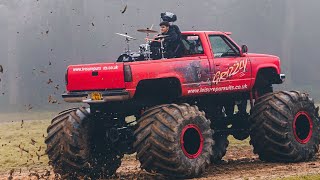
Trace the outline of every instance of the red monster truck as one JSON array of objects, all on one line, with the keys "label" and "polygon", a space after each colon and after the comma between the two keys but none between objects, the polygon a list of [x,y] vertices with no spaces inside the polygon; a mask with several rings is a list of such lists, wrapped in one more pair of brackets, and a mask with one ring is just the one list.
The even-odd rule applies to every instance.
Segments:
[{"label": "red monster truck", "polygon": [[[90,104],[90,108],[77,108],[65,110],[56,116],[48,128],[48,135],[45,140],[50,163],[53,167],[55,172],[64,177],[78,177],[101,178],[113,175],[120,165],[123,155],[135,153],[143,169],[150,172],[157,172],[167,176],[183,178],[200,176],[209,164],[219,162],[225,154],[228,144],[228,135],[233,135],[236,139],[243,140],[249,137],[254,148],[254,153],[258,154],[261,160],[270,162],[293,162],[306,161],[315,157],[319,143],[319,123],[318,110],[315,106],[313,101],[307,94],[295,91],[287,91],[273,92],[272,85],[282,83],[285,77],[280,71],[280,61],[278,57],[270,55],[248,53],[245,44],[241,48],[229,37],[229,33],[210,31],[191,31],[182,33],[183,56],[179,58],[126,62],[73,65],[69,66],[66,73],[66,83],[67,93],[62,95],[66,102]],[[247,112],[247,102],[250,102],[250,113]],[[135,116],[135,118],[125,118],[129,116]]]}]

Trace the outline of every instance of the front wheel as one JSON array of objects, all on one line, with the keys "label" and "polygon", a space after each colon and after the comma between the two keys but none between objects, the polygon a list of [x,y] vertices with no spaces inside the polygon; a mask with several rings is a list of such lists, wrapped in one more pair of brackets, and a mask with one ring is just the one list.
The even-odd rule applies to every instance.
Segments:
[{"label": "front wheel", "polygon": [[136,141],[134,145],[137,151],[137,158],[140,160],[142,168],[150,172],[154,171],[169,176],[183,178],[199,176],[206,168],[210,163],[210,158],[212,155],[212,150],[211,148],[213,144],[212,135],[212,131],[210,127],[210,121],[205,118],[204,112],[199,111],[197,107],[186,104],[179,105],[173,104],[168,105],[164,105],[152,108],[146,111],[138,121],[138,129],[135,131]]},{"label": "front wheel", "polygon": [[281,92],[271,93],[265,95],[258,99],[255,106],[252,109],[250,118],[251,126],[250,130],[251,142],[254,148],[254,153],[258,154],[261,160],[275,162],[293,162],[306,161],[314,158],[318,150],[319,142],[319,137],[320,127],[317,109],[314,104],[313,100],[309,98],[307,94],[294,91],[290,92],[282,91]]}]

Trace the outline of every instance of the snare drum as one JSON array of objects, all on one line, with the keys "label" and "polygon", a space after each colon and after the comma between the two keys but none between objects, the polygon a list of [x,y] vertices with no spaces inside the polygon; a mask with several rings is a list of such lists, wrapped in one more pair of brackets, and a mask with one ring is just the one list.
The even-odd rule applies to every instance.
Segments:
[{"label": "snare drum", "polygon": [[148,44],[141,44],[139,47],[141,53],[148,51],[150,51],[150,45]]},{"label": "snare drum", "polygon": [[150,55],[152,54],[150,48],[150,44],[141,44],[139,47],[141,55],[144,56],[145,59],[150,59]]}]

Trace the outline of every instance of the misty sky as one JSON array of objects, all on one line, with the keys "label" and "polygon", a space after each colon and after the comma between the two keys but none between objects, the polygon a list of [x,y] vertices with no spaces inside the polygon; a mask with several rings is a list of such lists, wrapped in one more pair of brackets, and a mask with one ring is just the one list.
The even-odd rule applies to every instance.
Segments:
[{"label": "misty sky", "polygon": [[[118,32],[125,33],[140,39],[131,43],[131,49],[137,50],[139,44],[143,43],[144,34],[137,32],[136,29],[150,27],[153,23],[157,29],[160,20],[160,12],[171,11],[178,15],[177,23],[181,30],[212,30],[233,31],[232,37],[240,44],[247,44],[250,52],[265,53],[277,55],[282,59],[282,71],[287,74],[288,81],[279,88],[288,90],[295,89],[310,92],[318,101],[320,97],[320,87],[318,50],[320,39],[320,26],[318,22],[320,1],[316,0],[307,0],[303,1],[295,0],[205,0],[200,1],[190,0],[163,0],[159,1],[141,0],[0,0],[0,63],[4,68],[4,73],[0,75],[0,111],[16,111],[28,109],[29,105],[35,109],[55,110],[64,108],[65,104],[58,105],[48,103],[49,96],[62,102],[60,95],[64,90],[64,75],[67,65],[72,64],[102,62],[113,62],[121,54],[125,46],[124,39],[114,34]],[[126,4],[128,8],[125,13],[121,13]]]}]

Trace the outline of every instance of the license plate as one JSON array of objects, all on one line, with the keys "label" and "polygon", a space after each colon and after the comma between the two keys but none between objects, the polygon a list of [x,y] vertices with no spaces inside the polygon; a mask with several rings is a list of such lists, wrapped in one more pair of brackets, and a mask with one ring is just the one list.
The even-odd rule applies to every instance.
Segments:
[{"label": "license plate", "polygon": [[90,94],[92,100],[102,100],[102,94],[98,92],[94,92]]}]

